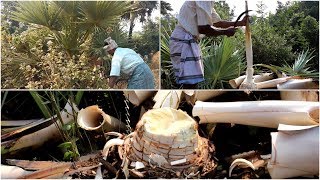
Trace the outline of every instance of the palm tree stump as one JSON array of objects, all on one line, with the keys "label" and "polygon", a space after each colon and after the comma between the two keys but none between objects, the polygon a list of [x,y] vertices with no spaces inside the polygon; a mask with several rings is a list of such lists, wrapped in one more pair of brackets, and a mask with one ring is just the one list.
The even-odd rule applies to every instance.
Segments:
[{"label": "palm tree stump", "polygon": [[141,162],[146,166],[153,167],[158,167],[163,170],[173,170],[177,172],[184,172],[184,175],[194,175],[193,177],[197,175],[204,175],[215,169],[216,165],[213,159],[214,146],[206,139],[199,136],[198,131],[198,124],[186,113],[180,110],[176,110],[171,108],[162,108],[150,110],[143,115],[130,139],[124,143],[125,149],[125,153],[131,162]]}]

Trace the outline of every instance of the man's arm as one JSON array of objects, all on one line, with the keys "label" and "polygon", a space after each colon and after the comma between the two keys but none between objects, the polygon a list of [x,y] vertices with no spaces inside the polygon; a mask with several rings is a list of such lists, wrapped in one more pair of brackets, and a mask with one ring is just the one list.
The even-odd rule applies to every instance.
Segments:
[{"label": "man's arm", "polygon": [[[222,20],[213,24],[216,27],[223,28],[227,28],[231,27],[235,25],[235,22],[231,21],[226,21]],[[248,18],[248,16],[245,16],[242,20],[237,22],[236,26],[245,26],[246,24],[246,22]]]},{"label": "man's arm", "polygon": [[217,29],[209,25],[200,25],[202,26],[198,26],[198,30],[200,34],[204,34],[208,36],[218,36],[222,35],[233,36],[235,33],[236,28],[219,29]]},{"label": "man's arm", "polygon": [[109,77],[108,86],[111,88],[113,88],[117,81],[119,77],[120,76],[111,76]]}]

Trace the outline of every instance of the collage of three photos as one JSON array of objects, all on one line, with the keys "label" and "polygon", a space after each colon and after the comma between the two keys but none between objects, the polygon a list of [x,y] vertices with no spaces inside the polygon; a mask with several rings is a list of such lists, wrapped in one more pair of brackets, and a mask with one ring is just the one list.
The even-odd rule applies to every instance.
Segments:
[{"label": "collage of three photos", "polygon": [[181,1],[167,0],[147,1],[1,1],[1,179],[24,179],[109,179],[113,178],[126,179],[177,178],[218,179],[222,178],[249,179],[254,178],[271,179],[297,178],[319,179],[319,1],[263,0]]}]

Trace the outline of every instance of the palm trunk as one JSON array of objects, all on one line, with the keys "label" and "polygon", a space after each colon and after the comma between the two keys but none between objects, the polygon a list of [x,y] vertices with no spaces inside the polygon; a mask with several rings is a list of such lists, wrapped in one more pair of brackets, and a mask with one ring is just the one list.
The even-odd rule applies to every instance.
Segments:
[{"label": "palm trunk", "polygon": [[133,29],[135,25],[135,23],[134,22],[137,15],[136,16],[136,12],[131,12],[130,15],[130,23],[129,30],[128,39],[128,43],[131,43],[132,41],[132,37]]}]

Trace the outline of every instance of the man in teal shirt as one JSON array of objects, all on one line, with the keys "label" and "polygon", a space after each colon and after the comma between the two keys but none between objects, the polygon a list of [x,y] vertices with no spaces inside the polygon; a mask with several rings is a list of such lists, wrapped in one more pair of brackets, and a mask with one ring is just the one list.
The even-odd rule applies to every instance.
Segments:
[{"label": "man in teal shirt", "polygon": [[128,89],[154,89],[154,77],[148,65],[144,61],[136,52],[131,49],[127,48],[119,48],[116,42],[109,37],[104,41],[105,43],[104,50],[109,54],[113,56],[112,58],[110,75],[108,84],[110,88],[113,88],[121,74],[124,74],[130,77],[128,81]]}]

